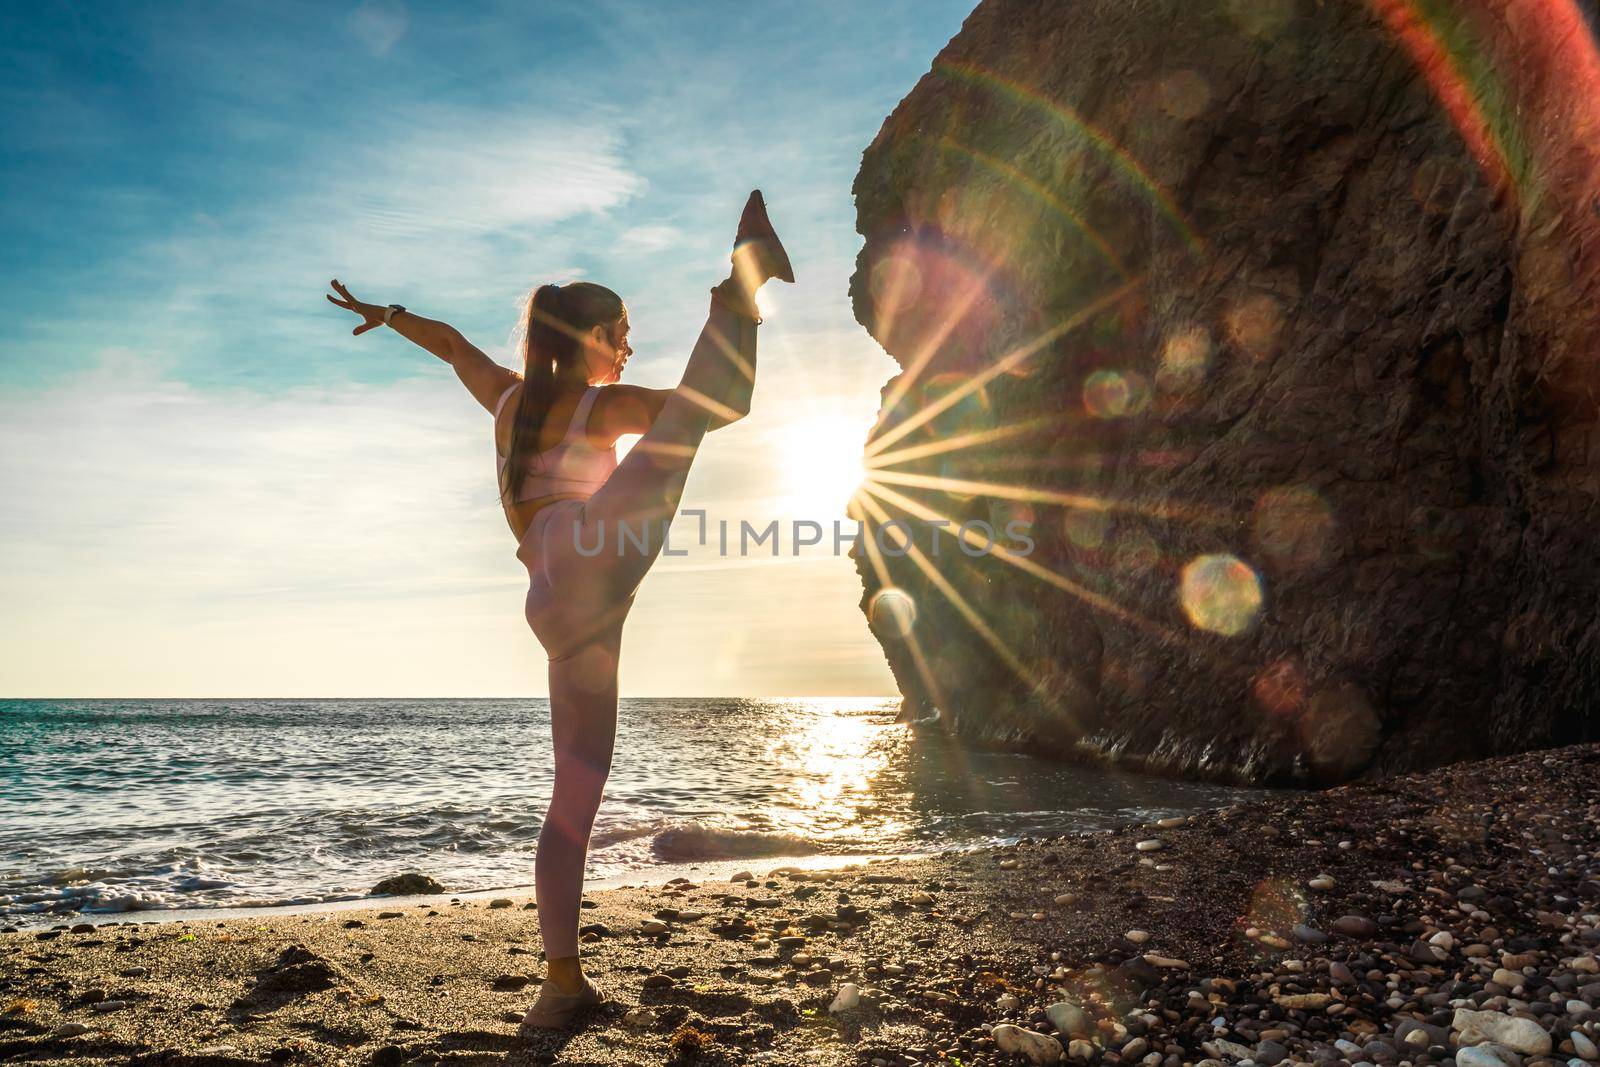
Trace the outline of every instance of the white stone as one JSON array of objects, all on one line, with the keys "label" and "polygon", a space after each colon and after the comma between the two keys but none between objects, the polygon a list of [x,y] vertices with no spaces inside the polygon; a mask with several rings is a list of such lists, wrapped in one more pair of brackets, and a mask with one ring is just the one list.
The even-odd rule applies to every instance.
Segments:
[{"label": "white stone", "polygon": [[1149,932],[1144,930],[1134,929],[1126,932],[1124,936],[1129,941],[1135,944],[1142,944],[1148,942],[1151,936]]},{"label": "white stone", "polygon": [[1011,1024],[999,1024],[990,1031],[1000,1051],[1007,1053],[1020,1053],[1036,1065],[1054,1064],[1063,1054],[1062,1046],[1056,1038]]},{"label": "white stone", "polygon": [[1135,849],[1140,852],[1152,852],[1160,850],[1164,847],[1164,843],[1159,839],[1147,839],[1136,842]]},{"label": "white stone", "polygon": [[625,1026],[643,1029],[655,1026],[658,1020],[657,1014],[652,1008],[645,1006],[639,1006],[628,1011],[621,1020]]},{"label": "white stone", "polygon": [[1095,1026],[1089,1015],[1080,1007],[1072,1002],[1062,1001],[1050,1005],[1044,1010],[1055,1030],[1068,1036],[1091,1035],[1095,1032]]},{"label": "white stone", "polygon": [[1499,1047],[1491,1043],[1458,1049],[1454,1057],[1457,1067],[1511,1067],[1513,1061],[1499,1054]]},{"label": "white stone", "polygon": [[1600,1051],[1592,1040],[1576,1029],[1571,1032],[1570,1037],[1575,1053],[1582,1059],[1591,1061],[1600,1058]]},{"label": "white stone", "polygon": [[846,982],[841,985],[835,997],[829,1007],[829,1012],[835,1014],[854,1010],[860,1005],[860,989],[855,983]]},{"label": "white stone", "polygon": [[1515,1052],[1525,1055],[1546,1055],[1552,1050],[1551,1036],[1536,1022],[1491,1011],[1477,1011],[1461,1008],[1456,1010],[1451,1025],[1452,1030],[1458,1033],[1463,1044],[1486,1040],[1503,1045]]},{"label": "white stone", "polygon": [[1453,936],[1447,931],[1439,931],[1429,938],[1428,943],[1447,952],[1452,950],[1455,942]]},{"label": "white stone", "polygon": [[1334,888],[1335,882],[1332,877],[1325,875],[1320,875],[1313,878],[1308,882],[1308,886],[1313,889],[1322,890],[1329,890]]},{"label": "white stone", "polygon": [[996,1006],[998,1010],[1004,1013],[1010,1013],[1016,1011],[1021,1004],[1021,999],[1009,992],[1000,996],[996,1002]]},{"label": "white stone", "polygon": [[1218,1038],[1202,1044],[1202,1048],[1210,1055],[1219,1059],[1227,1057],[1236,1061],[1250,1059],[1253,1055],[1253,1048],[1242,1044],[1224,1039]]},{"label": "white stone", "polygon": [[1520,972],[1509,970],[1505,968],[1498,968],[1493,972],[1492,981],[1496,984],[1502,986],[1509,990],[1522,985],[1524,976]]}]

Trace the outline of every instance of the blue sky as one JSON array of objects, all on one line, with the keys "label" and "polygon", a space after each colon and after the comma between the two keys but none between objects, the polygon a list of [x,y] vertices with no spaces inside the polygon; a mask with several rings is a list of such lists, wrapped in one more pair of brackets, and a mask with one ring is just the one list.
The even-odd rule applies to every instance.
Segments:
[{"label": "blue sky", "polygon": [[[628,376],[648,386],[675,383],[748,189],[760,185],[793,255],[802,284],[775,292],[752,417],[710,438],[689,497],[732,518],[826,517],[848,492],[849,467],[893,365],[851,318],[845,287],[859,246],[849,188],[863,148],[968,13],[967,2],[657,5],[600,1],[580,4],[11,5],[0,18],[0,237],[7,252],[0,311],[0,481],[12,505],[0,520],[0,621],[18,637],[0,656],[0,695],[508,694],[543,691],[542,662],[521,618],[514,547],[494,504],[488,424],[443,366],[384,330],[358,339],[321,294],[335,275],[362,296],[449,320],[503,359],[519,302],[538,282],[586,277],[614,286],[629,303],[636,354]],[[758,561],[662,561],[629,622],[625,693],[888,693],[888,672],[857,611],[849,560]]]}]

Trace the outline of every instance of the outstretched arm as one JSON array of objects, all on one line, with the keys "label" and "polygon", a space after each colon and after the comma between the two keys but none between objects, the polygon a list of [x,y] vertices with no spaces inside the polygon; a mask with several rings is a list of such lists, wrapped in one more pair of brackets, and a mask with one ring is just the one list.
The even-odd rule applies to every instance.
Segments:
[{"label": "outstretched arm", "polygon": [[[456,329],[448,324],[404,311],[393,314],[388,324],[393,330],[450,365],[469,392],[485,409],[491,411],[502,392],[513,383],[520,380],[520,376],[496,363],[469,341]],[[355,298],[336,278],[330,284],[339,297],[330,294],[326,297],[331,303],[361,316],[364,321],[351,332],[357,336],[384,324],[385,306],[364,303]]]}]

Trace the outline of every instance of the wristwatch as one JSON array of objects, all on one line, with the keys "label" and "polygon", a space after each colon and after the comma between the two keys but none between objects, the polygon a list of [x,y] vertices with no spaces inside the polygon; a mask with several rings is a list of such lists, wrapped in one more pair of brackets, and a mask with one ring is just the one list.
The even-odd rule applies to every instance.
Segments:
[{"label": "wristwatch", "polygon": [[403,305],[395,304],[391,304],[386,307],[383,318],[383,321],[386,326],[391,324],[391,320],[394,314],[407,310]]}]

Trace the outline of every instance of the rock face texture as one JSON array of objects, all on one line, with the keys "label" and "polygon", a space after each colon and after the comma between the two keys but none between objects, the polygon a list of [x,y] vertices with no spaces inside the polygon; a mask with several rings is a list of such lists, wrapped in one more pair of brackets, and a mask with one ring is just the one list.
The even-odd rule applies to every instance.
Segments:
[{"label": "rock face texture", "polygon": [[1181,775],[1319,783],[1600,736],[1600,564],[1599,307],[1595,285],[1600,218],[1600,65],[1580,7],[1563,0],[984,0],[867,148],[855,188],[863,247],[850,288],[857,317],[900,365],[867,445],[868,477],[856,505],[870,532],[857,555],[866,611],[905,697],[905,714],[979,741]]}]

